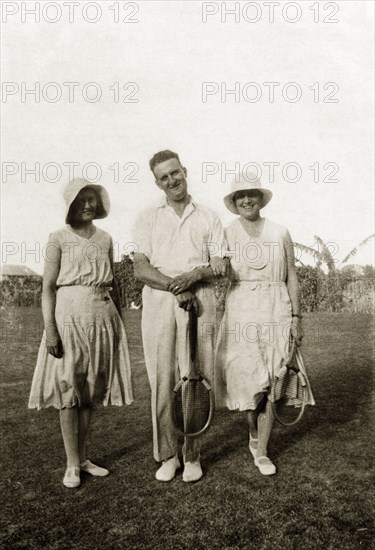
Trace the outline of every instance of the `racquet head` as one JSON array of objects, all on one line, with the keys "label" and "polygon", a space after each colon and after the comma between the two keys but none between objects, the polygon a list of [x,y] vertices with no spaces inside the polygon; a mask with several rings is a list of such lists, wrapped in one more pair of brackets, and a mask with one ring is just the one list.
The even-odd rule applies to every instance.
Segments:
[{"label": "racquet head", "polygon": [[183,435],[192,437],[197,436],[205,432],[208,428],[211,421],[213,410],[213,397],[211,388],[205,379],[199,376],[198,378],[190,378],[186,376],[176,386],[173,391],[174,405],[174,418],[176,427]]},{"label": "racquet head", "polygon": [[302,372],[300,371],[296,357],[297,353],[300,354],[297,350],[293,339],[290,345],[289,353],[284,365],[274,378],[271,390],[271,402],[273,413],[277,421],[285,426],[291,426],[297,423],[302,417],[308,397],[306,380]]},{"label": "racquet head", "polygon": [[197,318],[194,310],[189,310],[189,317],[190,369],[188,374],[181,379],[173,390],[174,408],[174,418],[176,427],[183,435],[192,437],[200,435],[207,430],[210,424],[213,412],[213,396],[211,388],[209,384],[198,371],[196,356],[197,342]]}]

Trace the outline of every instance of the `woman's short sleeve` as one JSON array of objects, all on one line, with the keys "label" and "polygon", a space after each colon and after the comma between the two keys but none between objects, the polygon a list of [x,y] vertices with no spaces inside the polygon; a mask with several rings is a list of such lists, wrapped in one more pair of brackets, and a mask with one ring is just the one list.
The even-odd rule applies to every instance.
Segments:
[{"label": "woman's short sleeve", "polygon": [[44,261],[50,263],[54,263],[60,261],[61,255],[61,244],[58,231],[52,232],[49,236],[48,241],[43,250]]}]

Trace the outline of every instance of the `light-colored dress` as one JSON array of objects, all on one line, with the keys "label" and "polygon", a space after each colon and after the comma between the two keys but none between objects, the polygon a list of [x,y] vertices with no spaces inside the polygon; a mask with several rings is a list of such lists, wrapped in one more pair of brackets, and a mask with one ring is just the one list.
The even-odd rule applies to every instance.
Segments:
[{"label": "light-colored dress", "polygon": [[129,404],[133,401],[130,364],[126,332],[120,316],[110,296],[113,277],[110,260],[112,241],[109,234],[98,228],[89,240],[79,236],[67,226],[50,235],[48,244],[44,250],[45,261],[60,261],[60,269],[57,282],[55,317],[63,347],[63,357],[58,359],[47,353],[45,330],[40,346],[29,399],[29,407],[38,409],[52,406],[58,409],[101,402],[105,405],[120,405]]},{"label": "light-colored dress", "polygon": [[[287,273],[287,247],[293,245],[287,229],[266,219],[260,236],[256,238],[250,237],[239,218],[225,231],[228,250],[232,251],[231,262],[233,281],[227,296],[224,315],[220,327],[216,351],[216,394],[218,406],[226,405],[230,410],[254,410],[263,398],[270,390],[272,380],[279,371],[288,355],[289,340],[291,321],[291,303],[286,285]],[[314,401],[309,387],[309,403]]]}]

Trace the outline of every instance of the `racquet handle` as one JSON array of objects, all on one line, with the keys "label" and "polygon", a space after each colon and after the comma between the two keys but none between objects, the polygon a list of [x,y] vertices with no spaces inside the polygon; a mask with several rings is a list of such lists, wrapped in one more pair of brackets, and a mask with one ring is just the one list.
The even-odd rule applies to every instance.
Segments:
[{"label": "racquet handle", "polygon": [[289,352],[287,360],[285,364],[286,367],[289,367],[291,364],[293,360],[296,350],[296,342],[292,335],[290,335],[289,346]]},{"label": "racquet handle", "polygon": [[195,311],[193,307],[189,311],[189,338],[190,356],[192,364],[194,364],[196,356],[197,336],[197,316]]}]

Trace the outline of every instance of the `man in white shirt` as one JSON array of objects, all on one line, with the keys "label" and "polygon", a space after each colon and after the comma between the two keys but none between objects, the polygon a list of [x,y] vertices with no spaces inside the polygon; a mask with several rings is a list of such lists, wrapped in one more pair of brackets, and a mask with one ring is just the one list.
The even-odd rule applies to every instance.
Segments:
[{"label": "man in white shirt", "polygon": [[[192,308],[199,312],[198,325],[199,342],[197,351],[200,371],[209,381],[213,381],[214,329],[216,313],[216,301],[210,282],[214,277],[225,275],[225,264],[220,255],[224,241],[223,229],[219,218],[213,211],[198,204],[187,194],[187,170],[182,165],[176,153],[168,150],[156,153],[150,161],[150,167],[154,175],[156,183],[165,195],[159,205],[143,212],[136,222],[135,239],[138,249],[134,256],[134,275],[145,284],[143,295],[142,332],[146,366],[151,388],[154,459],[162,464],[156,473],[156,479],[160,481],[171,481],[180,465],[178,454],[178,435],[174,425],[172,395],[173,388],[180,377],[187,373],[189,362],[188,349],[188,311]],[[183,449],[184,468],[183,480],[187,482],[199,480],[203,475],[200,463],[200,438],[185,438]]]}]

